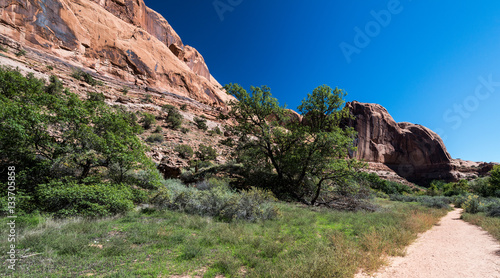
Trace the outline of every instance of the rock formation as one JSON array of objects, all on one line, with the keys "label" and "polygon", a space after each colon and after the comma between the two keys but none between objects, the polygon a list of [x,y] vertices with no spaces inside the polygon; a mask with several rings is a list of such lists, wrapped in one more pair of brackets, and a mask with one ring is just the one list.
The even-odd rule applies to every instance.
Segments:
[{"label": "rock formation", "polygon": [[159,14],[145,6],[142,0],[0,0],[0,34],[4,35],[26,47],[54,55],[76,65],[95,70],[98,74],[115,77],[140,85],[156,88],[194,99],[203,103],[215,106],[222,106],[230,97],[222,91],[219,83],[211,76],[202,56],[196,49],[183,44],[180,38],[165,19]]},{"label": "rock formation", "polygon": [[348,125],[354,127],[358,134],[356,141],[357,151],[352,155],[356,158],[367,162],[384,164],[401,176],[410,181],[420,184],[427,184],[431,181],[437,179],[449,181],[455,181],[459,179],[485,174],[491,165],[477,163],[470,167],[459,161],[451,158],[441,138],[431,130],[423,126],[404,122],[397,124],[382,105],[362,103],[354,101],[345,105],[356,119],[350,121]]}]

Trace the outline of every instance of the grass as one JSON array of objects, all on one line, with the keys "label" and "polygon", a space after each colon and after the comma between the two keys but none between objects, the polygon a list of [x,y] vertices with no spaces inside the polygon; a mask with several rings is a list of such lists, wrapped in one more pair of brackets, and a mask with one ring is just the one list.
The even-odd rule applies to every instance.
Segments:
[{"label": "grass", "polygon": [[[377,212],[342,212],[316,208],[312,209],[300,205],[279,203],[283,215],[277,220],[262,221],[254,223],[239,221],[228,223],[216,221],[211,218],[169,211],[158,211],[151,209],[131,212],[123,216],[97,220],[76,219],[57,221],[37,216],[19,222],[17,248],[20,256],[28,256],[17,262],[17,269],[12,277],[74,277],[92,275],[100,277],[167,277],[178,274],[214,277],[221,275],[228,277],[351,277],[361,268],[372,272],[385,263],[384,258],[389,255],[403,255],[405,247],[415,239],[417,234],[428,229],[446,214],[446,210],[427,208],[416,204],[377,200],[381,209]],[[5,251],[9,243],[3,236],[0,246]],[[8,274],[6,267],[1,267],[0,275]],[[6,254],[2,251],[0,259],[5,262]]]},{"label": "grass", "polygon": [[489,233],[498,240],[500,241],[500,218],[498,217],[489,217],[484,213],[471,214],[469,213],[465,213],[462,215],[462,219],[470,223],[481,227]]}]

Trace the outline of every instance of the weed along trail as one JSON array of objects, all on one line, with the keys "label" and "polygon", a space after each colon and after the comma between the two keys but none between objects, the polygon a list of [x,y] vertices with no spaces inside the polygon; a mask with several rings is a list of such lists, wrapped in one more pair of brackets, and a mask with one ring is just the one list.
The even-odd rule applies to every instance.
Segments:
[{"label": "weed along trail", "polygon": [[441,278],[452,277],[476,277],[481,278],[500,277],[500,244],[485,231],[460,219],[462,209],[455,209],[442,218],[440,222],[431,229],[420,236],[407,250],[407,256],[391,258],[389,265],[373,275],[357,274],[356,278],[369,277],[388,277],[392,278],[405,277],[415,277],[428,278],[437,277]]}]

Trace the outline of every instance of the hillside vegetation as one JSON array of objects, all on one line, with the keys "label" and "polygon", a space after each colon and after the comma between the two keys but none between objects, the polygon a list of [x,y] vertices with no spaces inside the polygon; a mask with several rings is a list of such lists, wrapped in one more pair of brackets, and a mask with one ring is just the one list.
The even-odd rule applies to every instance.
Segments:
[{"label": "hillside vegetation", "polygon": [[[14,277],[49,277],[80,276],[119,277],[189,275],[239,277],[351,277],[360,269],[373,271],[383,264],[387,256],[402,255],[405,247],[420,233],[431,227],[450,209],[450,204],[464,208],[466,220],[484,227],[498,238],[498,218],[500,214],[500,167],[495,167],[487,178],[453,183],[434,181],[428,189],[388,181],[364,172],[364,162],[346,158],[354,149],[354,130],[341,124],[352,116],[343,106],[344,90],[321,85],[305,98],[299,108],[300,116],[280,105],[266,86],[254,87],[248,92],[237,84],[226,85],[225,89],[239,101],[229,102],[230,112],[219,116],[220,120],[233,123],[224,127],[225,139],[218,142],[232,151],[220,163],[215,162],[220,155],[214,145],[202,143],[193,149],[187,140],[173,147],[174,159],[186,162],[176,179],[165,179],[149,156],[150,147],[163,142],[165,131],[157,122],[159,117],[145,111],[133,111],[124,106],[110,106],[96,89],[104,85],[83,72],[74,72],[72,77],[91,85],[86,97],[70,92],[55,75],[45,81],[9,68],[0,67],[0,169],[10,169],[1,173],[0,213],[4,216],[16,214],[18,269]],[[180,134],[219,135],[223,133],[219,125],[209,130],[206,118],[202,115],[194,117],[191,125],[198,133],[189,130],[180,108],[168,104],[161,107],[163,127]],[[15,190],[7,190],[11,177],[15,172]],[[10,246],[5,236],[0,242],[2,251]],[[9,204],[13,200],[16,204],[14,211]]]}]

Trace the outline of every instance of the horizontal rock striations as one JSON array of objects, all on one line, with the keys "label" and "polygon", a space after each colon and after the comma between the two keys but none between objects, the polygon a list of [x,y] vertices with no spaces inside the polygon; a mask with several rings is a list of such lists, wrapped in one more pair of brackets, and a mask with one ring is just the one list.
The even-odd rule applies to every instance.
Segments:
[{"label": "horizontal rock striations", "polygon": [[143,0],[0,0],[0,33],[24,45],[56,56],[80,66],[93,69],[99,74],[118,78],[122,80],[167,91],[194,99],[203,103],[215,106],[223,106],[230,97],[222,91],[220,84],[212,77],[202,56],[196,49],[183,44],[181,39],[165,19],[159,14],[144,5]]}]

